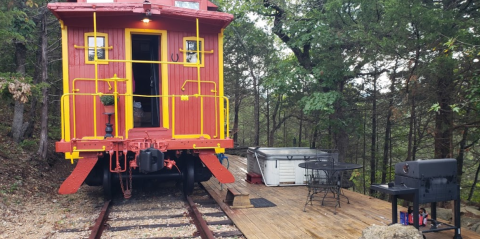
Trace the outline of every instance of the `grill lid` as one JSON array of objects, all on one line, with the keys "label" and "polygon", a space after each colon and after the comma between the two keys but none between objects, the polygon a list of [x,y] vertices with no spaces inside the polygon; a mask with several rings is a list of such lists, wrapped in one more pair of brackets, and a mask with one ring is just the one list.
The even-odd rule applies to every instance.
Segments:
[{"label": "grill lid", "polygon": [[395,174],[397,175],[415,178],[428,178],[456,176],[457,174],[457,164],[456,159],[449,158],[447,159],[430,159],[411,161],[400,162],[395,165]]}]

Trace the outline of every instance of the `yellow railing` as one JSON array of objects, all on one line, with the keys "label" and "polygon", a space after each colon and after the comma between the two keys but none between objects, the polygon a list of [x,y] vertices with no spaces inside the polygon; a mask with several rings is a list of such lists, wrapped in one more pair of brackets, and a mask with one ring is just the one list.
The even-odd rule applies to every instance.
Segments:
[{"label": "yellow railing", "polygon": [[[214,138],[219,138],[218,133],[218,129],[221,127],[226,127],[225,138],[229,138],[229,125],[227,120],[225,126],[218,124],[218,113],[223,111],[225,114],[225,119],[229,118],[229,105],[228,98],[223,96],[205,95],[170,95],[166,96],[160,95],[135,95],[115,93],[116,94],[104,94],[107,95],[115,95],[115,118],[113,124],[115,131],[114,137],[119,138],[123,138],[123,136],[118,134],[119,127],[118,116],[118,107],[117,97],[126,96],[130,96],[152,98],[171,99],[171,106],[168,112],[171,112],[172,126],[171,125],[172,139],[199,138],[201,137],[209,139]],[[200,132],[188,132],[188,134],[177,134],[175,133],[178,129],[175,124],[177,115],[176,112],[176,101],[187,101],[191,98],[200,98],[199,108],[200,110]],[[105,93],[69,93],[62,95],[61,101],[61,113],[64,119],[73,122],[73,138],[77,138],[76,127],[77,129],[76,120],[76,113],[75,96],[90,96],[94,97],[94,102],[97,101],[96,97],[99,97]],[[212,136],[204,132],[205,121],[203,120],[205,106],[203,101],[207,98],[214,98],[215,112],[215,134],[212,138]],[[97,136],[97,116],[95,106],[93,109],[93,135],[82,135],[82,139],[100,139],[104,136]],[[218,108],[218,100],[224,100],[227,108],[221,109]],[[69,141],[65,137],[65,132],[71,130],[64,127],[63,123],[61,131],[63,139]],[[66,107],[65,103],[68,97],[72,97],[72,107]],[[127,116],[125,109],[124,120],[128,117],[133,117],[133,115]],[[71,118],[68,109],[72,109],[72,116]],[[103,81],[107,81],[110,79],[100,79]],[[92,80],[90,79],[80,79],[83,80]],[[127,132],[129,129],[125,129]]]},{"label": "yellow railing", "polygon": [[[79,78],[74,79],[72,85],[72,92],[79,92],[79,89],[76,88],[76,82],[79,81],[95,81],[96,83],[96,91],[98,91],[98,81],[103,81],[107,82],[109,86],[109,90],[113,89],[109,82],[113,81],[114,83],[114,90],[113,94],[97,93],[92,95],[94,104],[93,105],[94,110],[93,108],[94,125],[96,125],[96,118],[97,120],[96,111],[96,102],[95,98],[98,96],[100,97],[105,94],[106,95],[113,95],[115,103],[114,102],[115,108],[115,122],[118,122],[117,106],[118,94],[117,87],[118,87],[117,83],[118,81],[123,82],[125,82],[129,80],[125,78],[118,78],[115,73],[114,77],[106,79]],[[76,125],[76,120],[75,99],[75,95],[74,93],[72,98],[73,112],[73,125]],[[118,125],[115,124],[115,131],[116,129],[115,135],[118,135]],[[76,138],[76,127],[74,127],[73,134],[73,138]],[[94,135],[93,137],[97,138],[96,126],[94,129]]]}]

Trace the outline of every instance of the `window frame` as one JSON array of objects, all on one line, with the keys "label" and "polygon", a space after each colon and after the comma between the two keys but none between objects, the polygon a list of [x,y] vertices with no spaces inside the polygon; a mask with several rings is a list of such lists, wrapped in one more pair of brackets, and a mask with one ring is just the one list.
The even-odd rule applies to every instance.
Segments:
[{"label": "window frame", "polygon": [[[192,0],[174,0],[174,6],[176,7],[195,10],[200,10],[200,1]],[[194,3],[198,4],[198,9],[196,8],[191,8],[187,7],[177,6],[177,2],[182,3]]]},{"label": "window frame", "polygon": [[[186,65],[183,66],[188,67],[197,67],[197,63],[191,63],[187,62],[187,52],[189,52],[188,50],[187,43],[188,41],[192,41],[196,42],[197,41],[197,37],[184,37],[183,40],[183,44],[184,48],[183,53],[183,60]],[[205,52],[204,45],[204,38],[200,38],[201,37],[198,38],[200,47],[199,50],[200,57],[197,57],[197,59],[200,59],[200,67],[204,67],[205,63],[205,55],[204,50]],[[196,54],[196,50],[191,52],[195,52]]]},{"label": "window frame", "polygon": [[[94,38],[95,36],[94,32],[88,32],[84,34],[84,39],[85,45],[84,43],[85,49],[85,64],[95,64],[95,61],[93,60],[89,60],[88,55],[89,57],[89,50],[93,48],[94,50],[94,47],[90,47],[89,44],[89,40],[88,42],[89,37],[90,37]],[[105,59],[98,59],[101,60],[108,60],[108,53],[109,49],[108,42],[108,34],[106,33],[101,33],[97,32],[96,35],[97,38],[102,37],[104,38],[104,42],[105,44],[103,48],[105,53]],[[97,64],[109,64],[109,62],[97,62]]]}]

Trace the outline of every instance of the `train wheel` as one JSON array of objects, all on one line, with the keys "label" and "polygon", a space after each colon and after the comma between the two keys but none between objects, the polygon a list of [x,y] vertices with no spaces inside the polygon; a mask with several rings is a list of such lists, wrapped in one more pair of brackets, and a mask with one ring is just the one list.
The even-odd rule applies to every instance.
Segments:
[{"label": "train wheel", "polygon": [[186,163],[185,167],[183,183],[183,189],[184,195],[190,195],[193,193],[194,185],[194,162],[192,158],[187,158],[185,163]]},{"label": "train wheel", "polygon": [[112,185],[111,178],[112,178],[109,166],[109,162],[107,161],[103,168],[103,187],[104,199],[107,200],[111,200],[112,198]]}]

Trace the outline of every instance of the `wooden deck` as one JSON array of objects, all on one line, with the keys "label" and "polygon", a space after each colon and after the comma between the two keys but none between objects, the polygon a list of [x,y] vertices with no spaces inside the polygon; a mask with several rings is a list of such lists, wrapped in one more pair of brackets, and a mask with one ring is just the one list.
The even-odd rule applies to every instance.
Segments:
[{"label": "wooden deck", "polygon": [[[294,186],[268,187],[262,184],[250,184],[245,181],[247,165],[247,159],[232,155],[228,155],[230,164],[229,170],[233,173],[236,179],[235,183],[222,185],[214,178],[206,182],[202,183],[212,196],[220,205],[235,224],[248,239],[259,238],[334,238],[359,238],[365,228],[371,225],[388,225],[391,221],[391,203],[360,194],[345,189],[345,194],[350,200],[350,205],[343,199],[341,203],[341,208],[337,208],[337,214],[334,216],[334,206],[321,206],[319,202],[307,207],[305,213],[303,210],[307,195],[307,186]],[[250,193],[250,198],[264,198],[274,203],[275,207],[239,209],[232,209],[222,201],[226,198],[227,187],[234,187]],[[434,239],[452,239],[454,234],[453,230],[432,233],[425,233],[426,238]],[[462,228],[462,239],[480,238],[480,235]],[[407,210],[399,206],[399,210]]]}]

